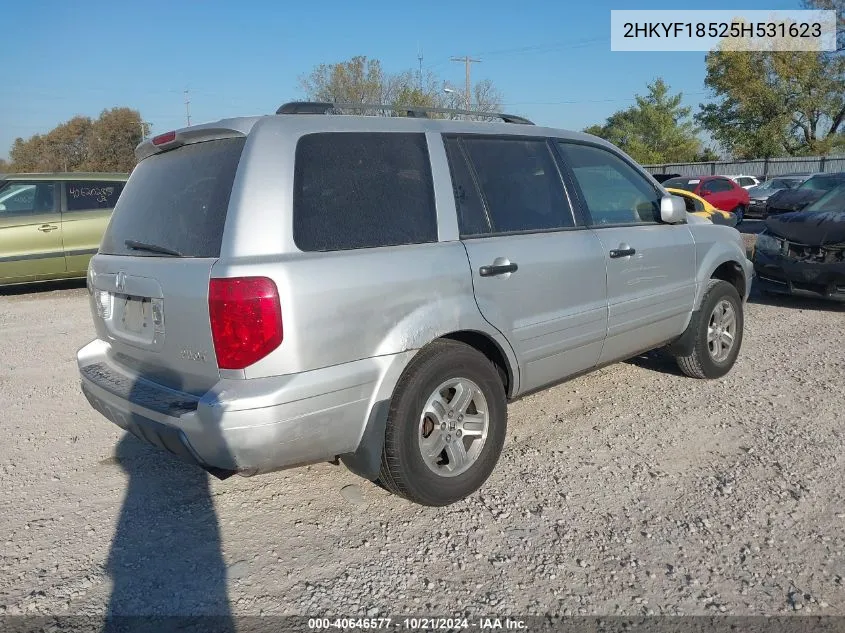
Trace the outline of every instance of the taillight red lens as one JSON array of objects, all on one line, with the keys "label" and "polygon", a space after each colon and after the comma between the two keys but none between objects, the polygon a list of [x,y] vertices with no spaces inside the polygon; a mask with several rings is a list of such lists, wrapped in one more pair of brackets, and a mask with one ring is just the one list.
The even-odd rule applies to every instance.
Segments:
[{"label": "taillight red lens", "polygon": [[157,146],[166,144],[171,142],[175,140],[176,135],[176,131],[172,131],[153,137],[152,141],[153,145]]},{"label": "taillight red lens", "polygon": [[277,287],[271,279],[263,277],[211,278],[209,285],[209,311],[212,336],[219,369],[242,369],[260,360],[280,345],[283,339],[283,331],[280,301]]}]

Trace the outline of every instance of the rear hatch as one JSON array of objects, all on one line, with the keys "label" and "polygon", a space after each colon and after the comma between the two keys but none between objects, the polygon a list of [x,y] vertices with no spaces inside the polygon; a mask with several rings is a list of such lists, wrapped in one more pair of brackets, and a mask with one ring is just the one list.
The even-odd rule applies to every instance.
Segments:
[{"label": "rear hatch", "polygon": [[175,148],[148,156],[136,166],[119,199],[97,255],[92,260],[89,275],[95,324],[99,338],[110,342],[113,361],[167,387],[199,395],[212,386],[219,378],[209,318],[208,291],[211,268],[219,257],[231,191],[246,137],[232,130],[229,138],[221,138],[220,129],[210,139],[181,145],[178,137],[165,146]]}]

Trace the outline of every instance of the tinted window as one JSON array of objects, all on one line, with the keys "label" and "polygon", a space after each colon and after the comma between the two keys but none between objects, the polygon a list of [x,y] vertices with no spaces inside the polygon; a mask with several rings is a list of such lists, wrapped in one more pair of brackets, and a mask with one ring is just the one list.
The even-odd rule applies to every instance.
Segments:
[{"label": "tinted window", "polygon": [[681,189],[692,192],[699,186],[700,180],[696,179],[678,178],[673,178],[662,182],[663,186],[667,188],[672,188]]},{"label": "tinted window", "polygon": [[803,183],[800,187],[802,189],[808,189],[828,191],[841,184],[845,183],[845,178],[838,178],[834,176],[814,176]]},{"label": "tinted window", "polygon": [[294,212],[293,222],[295,243],[302,251],[327,251],[431,242],[437,241],[437,225],[429,158],[424,134],[415,133],[321,133],[303,136],[299,141],[296,152]]},{"label": "tinted window", "polygon": [[733,190],[734,186],[731,182],[725,179],[714,179],[706,182],[703,189],[707,192],[712,193],[724,192]]},{"label": "tinted window", "polygon": [[491,229],[483,204],[476,187],[459,142],[457,139],[451,138],[444,141],[449,162],[458,220],[460,236],[489,233]]},{"label": "tinted window", "polygon": [[[579,185],[594,224],[617,224],[656,223],[659,216],[661,195],[646,178],[625,161],[610,151],[593,146],[561,142],[560,148]],[[668,187],[672,186],[668,180],[664,185]]]},{"label": "tinted window", "polygon": [[233,182],[245,140],[245,137],[195,143],[148,157],[137,165],[118,200],[109,225],[104,235],[100,251],[107,254],[142,256],[155,256],[155,254],[126,248],[125,240],[134,240],[175,250],[187,257],[219,257],[225,221]]},{"label": "tinted window", "polygon": [[493,232],[498,233],[551,229],[574,226],[574,221],[555,162],[545,140],[466,138],[461,139],[475,170],[479,186],[484,196]]},{"label": "tinted window", "polygon": [[119,182],[97,181],[83,181],[75,182],[66,182],[66,205],[68,211],[98,209],[109,209],[114,208],[125,183]]},{"label": "tinted window", "polygon": [[824,195],[817,201],[807,206],[804,211],[832,211],[845,213],[845,184],[834,188]]},{"label": "tinted window", "polygon": [[0,189],[0,214],[50,213],[55,210],[54,184],[49,182],[9,182]]},{"label": "tinted window", "polygon": [[756,184],[754,183],[753,179],[746,177],[742,177],[744,178],[739,178],[737,181],[738,184],[743,187]]}]

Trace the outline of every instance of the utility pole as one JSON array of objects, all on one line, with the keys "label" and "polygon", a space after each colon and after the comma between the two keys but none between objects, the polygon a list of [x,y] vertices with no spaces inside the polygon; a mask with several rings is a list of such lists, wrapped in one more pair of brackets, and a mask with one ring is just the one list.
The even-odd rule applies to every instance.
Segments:
[{"label": "utility pole", "polygon": [[189,93],[189,89],[184,89],[185,98],[186,114],[187,124],[188,128],[191,124],[190,107]]},{"label": "utility pole", "polygon": [[148,133],[148,129],[151,128],[151,124],[145,121],[140,121],[141,135],[141,139],[142,141],[146,139]]},{"label": "utility pole", "polygon": [[461,62],[465,64],[466,81],[465,98],[466,109],[470,111],[471,101],[471,76],[470,71],[472,63],[480,63],[481,60],[472,58],[469,56],[462,57],[452,57],[450,61]]},{"label": "utility pole", "polygon": [[422,69],[423,55],[421,47],[418,44],[418,60],[419,64],[418,81],[418,85],[421,92],[422,90]]}]

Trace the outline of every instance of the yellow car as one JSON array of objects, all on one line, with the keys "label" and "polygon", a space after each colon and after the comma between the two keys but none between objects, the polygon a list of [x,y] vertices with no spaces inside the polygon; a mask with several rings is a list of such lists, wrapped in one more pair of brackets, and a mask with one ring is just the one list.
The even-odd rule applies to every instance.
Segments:
[{"label": "yellow car", "polygon": [[0,286],[65,278],[85,278],[90,257],[96,253],[116,202],[128,178],[128,174],[86,173],[56,173],[52,174],[14,174],[0,175]]},{"label": "yellow car", "polygon": [[708,219],[713,223],[736,227],[737,223],[737,216],[733,213],[721,210],[715,207],[704,199],[693,193],[685,190],[673,188],[666,189],[670,194],[679,196],[683,198],[685,202],[687,211],[694,215]]}]

